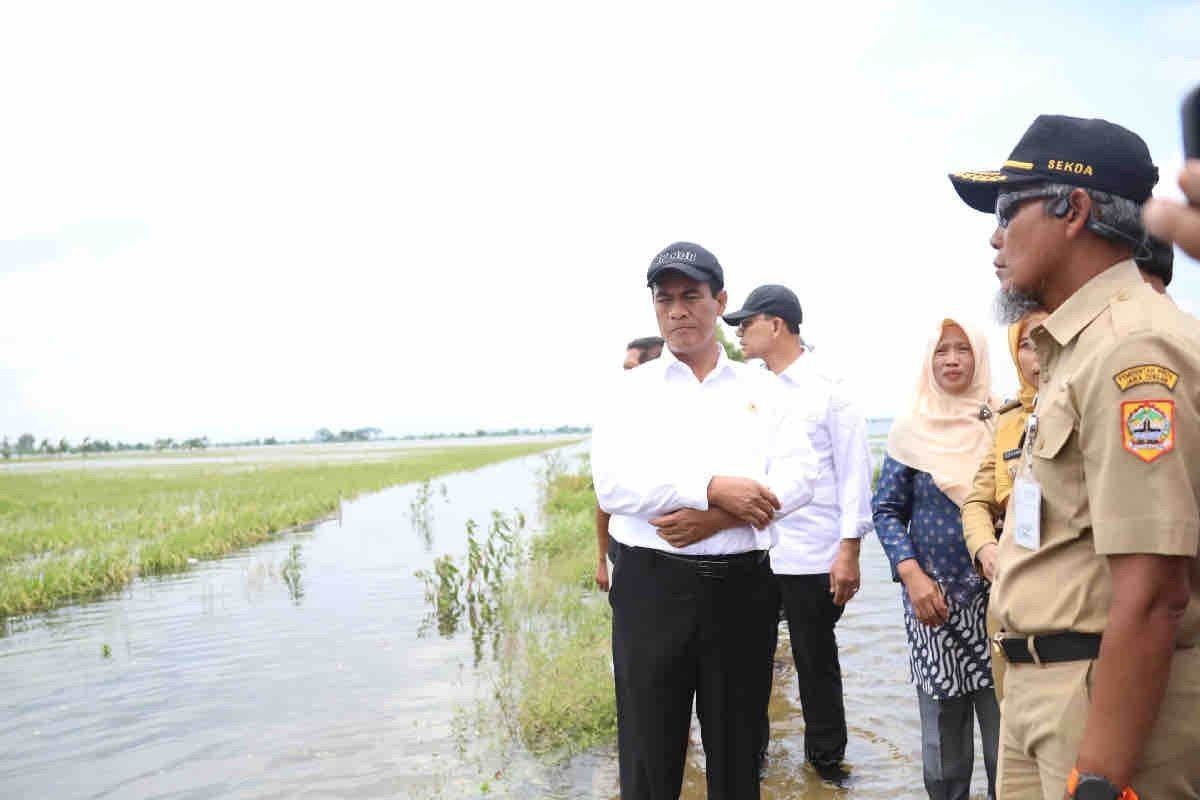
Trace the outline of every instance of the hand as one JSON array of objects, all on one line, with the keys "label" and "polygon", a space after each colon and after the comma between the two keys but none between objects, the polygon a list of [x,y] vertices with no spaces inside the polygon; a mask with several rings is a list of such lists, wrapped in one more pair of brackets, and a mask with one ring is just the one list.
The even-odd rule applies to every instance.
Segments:
[{"label": "hand", "polygon": [[688,508],[684,508],[650,520],[651,524],[657,528],[658,535],[674,547],[681,548],[707,538],[716,533],[720,528],[714,525],[711,513]]},{"label": "hand", "polygon": [[708,487],[708,497],[710,504],[718,506],[747,524],[759,529],[765,528],[773,520],[775,511],[781,509],[781,503],[772,491],[756,481],[745,478],[722,476],[713,476]]},{"label": "hand", "polygon": [[997,557],[998,553],[998,545],[994,543],[986,543],[977,551],[976,558],[981,572],[984,578],[990,582],[994,582]]},{"label": "hand", "polygon": [[607,592],[610,587],[610,583],[608,571],[607,561],[605,557],[600,557],[595,576],[595,580],[598,587],[601,591]]},{"label": "hand", "polygon": [[948,608],[940,586],[927,575],[912,558],[901,563],[898,570],[907,590],[914,612],[920,622],[931,627],[937,627],[948,621]]},{"label": "hand", "polygon": [[1191,205],[1187,206],[1170,200],[1153,198],[1146,202],[1143,213],[1143,221],[1149,233],[1164,241],[1173,241],[1194,258],[1200,258],[1200,160],[1192,159],[1187,162],[1179,178],[1179,185]]},{"label": "hand", "polygon": [[830,590],[833,595],[833,602],[839,606],[844,606],[859,590],[861,578],[860,574],[859,555],[860,544],[858,539],[844,539],[841,543],[838,553],[830,569]]}]

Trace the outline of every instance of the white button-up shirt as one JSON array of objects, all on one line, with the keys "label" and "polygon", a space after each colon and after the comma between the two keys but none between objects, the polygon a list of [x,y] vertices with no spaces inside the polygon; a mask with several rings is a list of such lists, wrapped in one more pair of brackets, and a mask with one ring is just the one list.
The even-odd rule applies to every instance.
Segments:
[{"label": "white button-up shirt", "polygon": [[776,378],[788,397],[788,405],[805,416],[808,437],[817,456],[820,469],[812,502],[774,522],[778,542],[771,552],[771,569],[778,574],[819,574],[829,572],[842,539],[858,539],[872,531],[871,486],[872,467],[866,422],[863,416],[844,395],[837,381],[827,375],[817,357],[806,351]]},{"label": "white button-up shirt", "polygon": [[773,491],[783,505],[777,516],[794,511],[812,498],[817,461],[804,433],[804,418],[786,408],[777,380],[770,373],[728,359],[722,348],[716,368],[701,381],[665,347],[662,357],[623,373],[593,431],[591,460],[595,488],[600,507],[611,514],[609,536],[626,545],[690,555],[732,554],[768,548],[775,542],[771,526],[760,532],[749,526],[728,529],[683,548],[674,548],[658,535],[650,520],[683,507],[708,510],[707,487],[714,475],[755,479]]}]

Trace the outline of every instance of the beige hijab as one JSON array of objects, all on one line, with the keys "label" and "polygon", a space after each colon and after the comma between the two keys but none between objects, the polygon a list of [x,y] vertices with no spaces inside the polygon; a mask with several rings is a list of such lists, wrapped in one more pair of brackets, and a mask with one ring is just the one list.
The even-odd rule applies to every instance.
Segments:
[{"label": "beige hijab", "polygon": [[[941,322],[929,340],[914,400],[908,412],[896,420],[888,435],[887,452],[892,458],[910,467],[930,474],[936,486],[960,507],[970,492],[978,467],[992,445],[994,426],[993,411],[998,404],[991,392],[991,377],[986,338],[977,330],[948,317]],[[945,327],[955,324],[964,331],[973,350],[975,369],[971,383],[964,393],[957,395],[948,394],[935,381],[932,364],[933,355]]]}]

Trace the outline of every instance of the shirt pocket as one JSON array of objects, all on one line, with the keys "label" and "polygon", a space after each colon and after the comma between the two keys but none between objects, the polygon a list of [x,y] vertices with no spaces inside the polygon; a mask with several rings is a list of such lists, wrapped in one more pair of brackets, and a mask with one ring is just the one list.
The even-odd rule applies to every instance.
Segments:
[{"label": "shirt pocket", "polygon": [[1035,456],[1043,460],[1052,461],[1060,454],[1074,431],[1074,424],[1073,419],[1065,409],[1051,407],[1044,413],[1039,415],[1036,446],[1033,448]]},{"label": "shirt pocket", "polygon": [[1083,518],[1086,513],[1086,489],[1084,481],[1082,454],[1079,449],[1074,414],[1063,403],[1052,403],[1038,415],[1037,440],[1033,448],[1033,470],[1042,492],[1043,523],[1042,536],[1043,543],[1051,540],[1073,538],[1080,533],[1085,524]]}]

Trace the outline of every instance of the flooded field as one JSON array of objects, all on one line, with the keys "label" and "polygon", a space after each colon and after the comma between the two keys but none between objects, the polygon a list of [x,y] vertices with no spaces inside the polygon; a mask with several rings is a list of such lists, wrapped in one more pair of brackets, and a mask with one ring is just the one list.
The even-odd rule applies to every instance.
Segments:
[{"label": "flooded field", "polygon": [[366,462],[392,460],[407,453],[435,449],[452,449],[463,447],[562,441],[579,438],[577,436],[539,435],[535,436],[499,436],[350,442],[291,444],[266,446],[218,447],[203,450],[131,451],[97,454],[57,456],[35,456],[0,462],[0,473],[39,472],[80,469],[122,469],[137,467],[196,465],[200,466],[296,464],[320,464],[344,462]]},{"label": "flooded field", "polygon": [[[430,612],[417,571],[430,569],[436,556],[464,554],[468,519],[485,526],[493,513],[521,511],[537,528],[537,484],[544,457],[530,456],[421,484],[394,488],[344,504],[340,518],[174,576],[137,581],[112,599],[10,621],[0,642],[0,797],[92,798],[495,797],[617,798],[615,747],[607,746],[562,761],[535,758],[510,736],[494,700],[501,675],[485,647],[480,659],[468,628],[443,637],[430,629]],[[888,798],[922,796],[916,700],[907,673],[898,595],[876,541],[864,545],[864,587],[839,624],[850,727],[848,788],[830,788],[803,766],[802,721],[783,636],[772,703],[773,737],[764,798]],[[684,798],[704,797],[701,749],[691,747]]]}]

